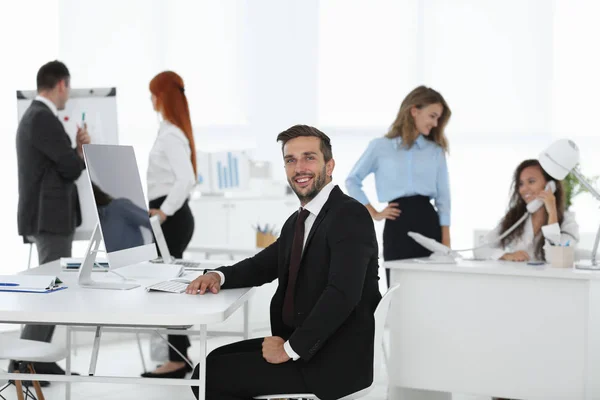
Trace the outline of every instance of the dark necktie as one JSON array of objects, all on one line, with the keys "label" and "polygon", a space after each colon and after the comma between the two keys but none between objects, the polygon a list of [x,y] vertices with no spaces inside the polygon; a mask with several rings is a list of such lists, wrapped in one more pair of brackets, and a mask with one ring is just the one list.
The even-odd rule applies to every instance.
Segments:
[{"label": "dark necktie", "polygon": [[294,297],[296,281],[300,265],[302,254],[304,240],[305,226],[305,221],[310,213],[307,209],[303,209],[299,212],[296,223],[289,266],[289,274],[287,287],[284,300],[283,311],[283,322],[290,327],[294,327]]}]

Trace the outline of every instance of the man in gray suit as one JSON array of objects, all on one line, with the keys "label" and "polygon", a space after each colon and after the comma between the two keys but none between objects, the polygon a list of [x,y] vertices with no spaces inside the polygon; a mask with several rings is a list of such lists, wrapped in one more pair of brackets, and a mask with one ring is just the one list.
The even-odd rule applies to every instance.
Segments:
[{"label": "man in gray suit", "polygon": [[[71,249],[75,228],[81,224],[81,213],[75,180],[80,176],[85,166],[83,159],[82,145],[91,142],[85,126],[78,129],[75,149],[58,116],[58,111],[64,109],[70,93],[70,75],[66,66],[60,61],[51,61],[41,67],[37,75],[37,90],[38,94],[24,114],[19,124],[16,138],[19,198],[18,207],[18,232],[26,241],[35,243],[40,264],[71,256]],[[25,339],[50,342],[54,331],[55,326],[26,325],[21,337]],[[57,364],[39,363],[35,365],[37,373],[50,373],[59,374],[64,372]]]}]

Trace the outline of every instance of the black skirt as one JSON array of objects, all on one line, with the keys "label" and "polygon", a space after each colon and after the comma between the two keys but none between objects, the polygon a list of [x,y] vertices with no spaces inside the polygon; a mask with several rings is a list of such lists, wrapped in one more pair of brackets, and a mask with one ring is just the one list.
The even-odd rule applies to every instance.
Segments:
[{"label": "black skirt", "polygon": [[427,257],[432,253],[406,234],[410,231],[418,233],[435,240],[441,242],[441,227],[439,221],[439,216],[427,196],[412,196],[395,199],[390,203],[398,203],[402,214],[394,220],[386,220],[383,235],[383,253],[385,261],[397,260],[422,257]]}]

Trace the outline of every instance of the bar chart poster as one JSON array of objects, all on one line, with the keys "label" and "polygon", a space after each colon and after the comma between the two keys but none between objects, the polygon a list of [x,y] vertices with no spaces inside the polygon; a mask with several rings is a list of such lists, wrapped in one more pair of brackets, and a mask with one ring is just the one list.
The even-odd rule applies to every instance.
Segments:
[{"label": "bar chart poster", "polygon": [[243,190],[248,188],[249,174],[249,160],[247,155],[243,152],[228,151],[211,154],[212,184],[213,189],[218,192],[236,190]]}]

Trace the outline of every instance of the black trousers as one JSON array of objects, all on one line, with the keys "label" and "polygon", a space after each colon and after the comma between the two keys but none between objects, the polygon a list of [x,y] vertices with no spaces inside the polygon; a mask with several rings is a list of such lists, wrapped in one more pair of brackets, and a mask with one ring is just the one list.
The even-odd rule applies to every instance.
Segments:
[{"label": "black trousers", "polygon": [[[180,259],[191,240],[194,230],[194,218],[187,200],[182,207],[171,216],[169,216],[161,226],[169,251],[173,257]],[[184,355],[187,355],[187,350],[190,346],[190,342],[188,336],[182,335],[168,335],[168,342]],[[180,355],[169,346],[169,361],[185,361]],[[159,209],[166,197],[160,197],[149,202],[150,208]]]},{"label": "black trousers", "polygon": [[[42,232],[28,239],[35,243],[38,254],[38,261],[40,265],[60,259],[62,257],[71,257],[72,251],[72,243],[74,234],[59,234]],[[21,339],[26,339],[45,342],[51,342],[52,337],[55,329],[55,325],[26,325],[21,335]]]},{"label": "black trousers", "polygon": [[[441,242],[441,228],[438,214],[430,202],[429,198],[425,196],[412,196],[395,199],[391,201],[399,204],[399,208],[401,212],[400,216],[394,220],[386,220],[384,225],[383,240],[384,260],[386,261],[424,257],[428,257],[431,252],[413,240],[408,234],[409,230]],[[388,286],[390,286],[390,274],[389,269],[386,269],[386,274]]]},{"label": "black trousers", "polygon": [[[262,357],[262,346],[263,338],[258,338],[235,343],[218,348],[211,352],[207,357],[206,400],[242,400],[251,399],[255,396],[274,394],[297,393],[305,393],[309,392],[304,381],[298,364],[291,360],[282,364],[270,364]],[[198,379],[199,369],[197,365],[193,375],[193,379]],[[199,396],[198,387],[191,387],[197,399]]]}]

